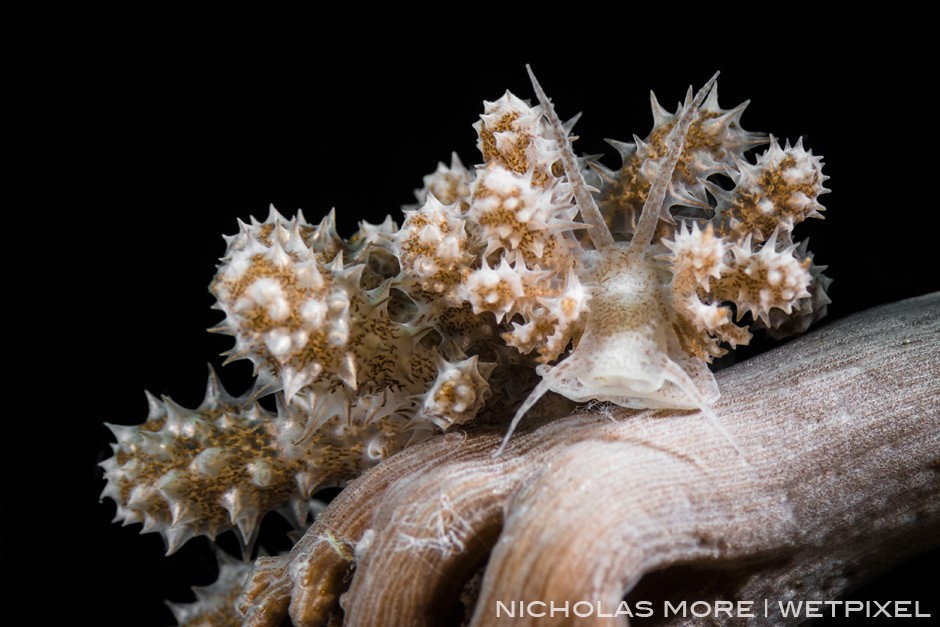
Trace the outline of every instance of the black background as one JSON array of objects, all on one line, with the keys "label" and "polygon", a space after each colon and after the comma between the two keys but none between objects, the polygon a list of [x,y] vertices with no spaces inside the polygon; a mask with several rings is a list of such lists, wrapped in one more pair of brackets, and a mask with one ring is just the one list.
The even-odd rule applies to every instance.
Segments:
[{"label": "black background", "polygon": [[[378,221],[412,200],[422,178],[455,149],[468,166],[478,160],[472,124],[488,101],[508,90],[531,99],[524,63],[531,63],[563,118],[583,110],[577,149],[618,163],[602,137],[625,139],[650,131],[649,89],[669,106],[719,69],[721,104],[728,107],[751,98],[743,127],[795,140],[799,136],[825,160],[831,194],[823,198],[827,217],[800,229],[833,279],[829,321],[869,307],[937,289],[935,182],[921,157],[924,142],[934,141],[934,113],[916,87],[926,81],[919,54],[896,47],[888,52],[868,41],[847,49],[795,44],[762,49],[676,44],[645,47],[616,39],[534,47],[457,39],[418,28],[408,36],[316,43],[325,26],[313,34],[264,38],[253,32],[214,39],[182,38],[174,30],[145,38],[99,32],[57,47],[37,69],[18,59],[9,97],[18,107],[13,130],[22,144],[14,176],[26,184],[30,222],[13,221],[10,232],[39,248],[19,266],[46,321],[33,382],[22,441],[43,452],[29,464],[7,460],[20,492],[16,508],[4,504],[4,564],[24,566],[23,588],[64,585],[70,601],[39,608],[47,618],[82,617],[101,625],[170,624],[162,599],[189,600],[188,585],[212,582],[215,569],[204,540],[191,542],[167,559],[159,536],[111,524],[114,503],[97,501],[103,485],[96,463],[110,454],[104,421],[135,425],[146,417],[145,389],[193,407],[201,400],[208,362],[217,366],[232,340],[204,332],[221,319],[206,289],[224,245],[220,234],[236,232],[235,218],[265,217],[271,202],[286,216],[301,207],[310,221],[336,206],[340,233],[349,236],[359,220]],[[935,551],[880,580],[852,598],[929,600],[938,583]],[[221,379],[235,393],[248,386],[250,369],[244,362],[225,367]],[[271,539],[286,528],[269,517]],[[271,540],[269,550],[287,548]]]}]

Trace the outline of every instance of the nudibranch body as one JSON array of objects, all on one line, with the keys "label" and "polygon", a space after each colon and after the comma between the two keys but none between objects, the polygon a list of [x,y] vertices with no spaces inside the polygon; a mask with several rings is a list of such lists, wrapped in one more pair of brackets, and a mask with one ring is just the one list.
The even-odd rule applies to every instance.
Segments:
[{"label": "nudibranch body", "polygon": [[[307,500],[321,487],[342,485],[401,449],[433,435],[484,420],[503,423],[514,412],[507,439],[526,412],[549,390],[575,401],[602,400],[633,408],[699,408],[708,416],[719,392],[707,364],[728,349],[749,342],[751,324],[778,336],[802,331],[826,312],[828,281],[792,230],[806,218],[820,216],[819,196],[826,192],[821,159],[802,147],[769,139],[770,147],[752,161],[745,153],[768,140],[739,126],[744,105],[728,110],[719,108],[714,78],[670,114],[653,98],[654,127],[646,139],[613,143],[624,161],[617,171],[575,154],[570,135],[574,122],[563,123],[533,76],[538,105],[533,106],[509,93],[485,106],[476,128],[483,162],[468,170],[457,157],[428,176],[399,227],[390,217],[380,224],[363,223],[348,240],[337,235],[332,212],[316,225],[272,210],[265,221],[252,220],[231,237],[211,289],[225,318],[216,329],[236,339],[230,357],[251,360],[259,380],[248,394],[230,397],[212,377],[205,403],[193,410],[153,400],[147,423],[134,427],[116,427],[115,457],[105,461],[106,495],[118,503],[117,519],[163,534],[171,552],[189,537],[236,529],[249,546],[266,511],[283,511],[300,526],[308,518]],[[275,394],[277,413],[258,407],[258,398]]]},{"label": "nudibranch body", "polygon": [[576,349],[557,366],[541,366],[538,371],[550,382],[547,388],[577,402],[596,400],[633,408],[692,408],[718,399],[718,392],[713,377],[703,361],[691,358],[683,351],[672,326],[676,315],[672,310],[667,286],[663,284],[660,270],[643,255],[623,250],[613,250],[597,264],[602,268],[589,284],[594,285],[590,314]]},{"label": "nudibranch body", "polygon": [[681,155],[689,129],[717,75],[692,99],[690,92],[665,140],[665,152],[653,178],[633,236],[628,245],[618,246],[607,226],[587,186],[562,125],[552,105],[530,69],[530,77],[548,123],[558,137],[565,172],[574,189],[580,214],[587,225],[594,251],[582,254],[590,262],[583,265],[594,295],[582,337],[566,359],[553,368],[540,366],[542,381],[516,413],[503,446],[524,414],[545,391],[550,390],[576,401],[599,400],[635,408],[705,408],[718,397],[717,385],[707,366],[682,351],[675,330],[676,312],[661,272],[654,262],[651,244],[668,188]]}]

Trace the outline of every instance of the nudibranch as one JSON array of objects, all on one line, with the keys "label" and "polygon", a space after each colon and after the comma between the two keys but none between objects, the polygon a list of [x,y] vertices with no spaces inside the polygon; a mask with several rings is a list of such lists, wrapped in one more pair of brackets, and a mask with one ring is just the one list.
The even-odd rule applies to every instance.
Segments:
[{"label": "nudibranch", "polygon": [[[467,169],[456,156],[427,177],[399,226],[390,216],[379,225],[362,222],[352,238],[339,237],[332,212],[316,224],[299,213],[288,219],[272,208],[266,220],[239,224],[239,232],[226,238],[227,247],[210,289],[226,318],[213,330],[235,338],[229,359],[248,359],[254,366],[258,383],[241,397],[227,394],[212,373],[204,403],[192,410],[152,398],[146,423],[133,427],[115,426],[114,456],[102,463],[107,483],[103,495],[117,501],[117,519],[164,535],[170,553],[191,537],[235,530],[249,548],[265,513],[280,510],[300,527],[309,520],[309,498],[322,487],[342,486],[382,460],[433,435],[482,421],[501,422],[514,413],[506,438],[541,396],[551,391],[578,402],[600,400],[631,408],[700,408],[708,417],[719,392],[707,364],[731,348],[750,342],[750,325],[780,336],[801,332],[826,312],[828,280],[792,231],[804,219],[822,216],[823,161],[802,146],[743,130],[739,120],[747,103],[728,110],[719,108],[715,78],[669,113],[652,97],[654,125],[646,139],[611,143],[620,153],[623,165],[615,171],[573,152],[572,121],[563,123],[530,70],[537,106],[508,93],[485,106],[475,127],[482,163]],[[257,405],[261,397],[274,394],[276,412]],[[770,147],[751,160],[746,153],[764,143]]]},{"label": "nudibranch", "polygon": [[[764,320],[774,307],[790,314],[801,299],[811,298],[809,260],[797,260],[793,248],[777,250],[778,233],[792,230],[794,223],[819,212],[816,197],[824,192],[821,160],[803,151],[802,144],[783,150],[775,143],[753,168],[737,153],[762,139],[739,128],[735,110],[724,112],[717,107],[717,96],[705,103],[716,82],[717,73],[693,98],[691,88],[675,115],[667,115],[652,98],[657,124],[650,141],[621,146],[624,158],[645,152],[645,162],[638,168],[626,162],[619,176],[595,166],[607,188],[627,189],[621,174],[634,178],[642,172],[649,184],[632,194],[646,196],[639,212],[630,216],[632,232],[628,241],[616,242],[599,207],[588,186],[566,130],[530,68],[529,74],[547,124],[558,141],[558,155],[592,248],[582,249],[574,265],[592,297],[585,308],[581,334],[566,357],[555,365],[542,364],[537,368],[542,380],[516,412],[500,451],[525,413],[548,390],[576,401],[605,401],[629,408],[698,408],[721,430],[709,406],[720,397],[717,385],[706,361],[722,352],[714,340],[721,339],[734,346],[748,342],[751,336],[731,322],[731,310],[713,302],[709,292],[724,285],[725,298]],[[711,218],[686,219],[669,240],[659,232],[661,220],[676,225],[667,208],[673,204],[711,209],[697,187],[712,191],[723,203]],[[758,187],[759,196],[744,188],[730,194],[706,179],[722,165],[741,187]],[[668,249],[666,262],[671,264],[672,276],[665,276],[655,240]],[[716,237],[712,220],[726,218],[727,238]],[[750,211],[728,216],[735,198],[740,205],[750,201]],[[776,178],[759,170],[761,162],[776,162]],[[766,238],[758,253],[752,252],[753,233]],[[615,193],[608,192],[601,197],[614,198],[613,214],[632,207],[617,206]],[[731,264],[724,262],[729,241],[734,242]]]},{"label": "nudibranch", "polygon": [[705,408],[719,396],[717,385],[706,364],[682,350],[676,331],[677,314],[668,287],[656,262],[652,242],[668,187],[682,153],[690,127],[717,75],[693,99],[690,92],[663,141],[664,150],[652,178],[638,222],[629,243],[621,244],[615,241],[587,185],[562,124],[530,68],[529,73],[545,118],[560,145],[561,162],[594,249],[582,250],[577,266],[592,296],[581,336],[569,355],[556,366],[539,366],[542,379],[517,412],[503,442],[503,448],[524,414],[549,389],[575,401],[608,401],[625,407],[644,408]]}]

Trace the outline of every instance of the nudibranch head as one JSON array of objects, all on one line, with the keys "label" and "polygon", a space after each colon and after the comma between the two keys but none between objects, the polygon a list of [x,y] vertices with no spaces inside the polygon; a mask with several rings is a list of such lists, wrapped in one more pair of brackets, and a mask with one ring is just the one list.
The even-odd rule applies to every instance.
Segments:
[{"label": "nudibranch head", "polygon": [[584,332],[574,350],[557,366],[541,366],[539,370],[543,377],[551,382],[548,389],[579,402],[594,400],[611,402],[625,407],[642,408],[694,408],[718,399],[717,387],[707,367],[690,359],[678,343],[672,323],[675,316],[671,306],[668,286],[664,283],[661,270],[644,255],[628,250],[619,249],[607,252],[599,264],[600,270],[592,282],[597,285]]}]

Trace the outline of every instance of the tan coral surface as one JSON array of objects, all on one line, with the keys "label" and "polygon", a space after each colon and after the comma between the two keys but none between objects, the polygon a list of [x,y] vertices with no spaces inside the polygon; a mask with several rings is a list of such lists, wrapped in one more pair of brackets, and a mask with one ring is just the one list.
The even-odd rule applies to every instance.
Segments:
[{"label": "tan coral surface", "polygon": [[[598,407],[519,434],[496,462],[490,454],[503,433],[492,429],[448,434],[402,452],[355,481],[331,505],[287,556],[260,559],[238,606],[250,625],[275,625],[288,612],[296,625],[320,625],[345,613],[345,625],[437,625],[448,616],[476,572],[486,566],[470,625],[496,625],[496,601],[591,601],[612,608],[647,575],[659,571],[636,592],[648,598],[679,600],[832,599],[917,553],[940,545],[940,406],[936,385],[940,372],[940,292],[857,314],[717,374],[721,388],[752,391],[717,403],[716,412],[745,452],[742,458],[695,412],[638,412]],[[566,625],[571,620],[530,617],[511,621],[512,625]],[[625,620],[593,618],[577,624],[623,625]],[[777,616],[769,624],[798,624]],[[656,624],[690,624],[674,618]],[[743,624],[743,618],[718,623]]]}]

